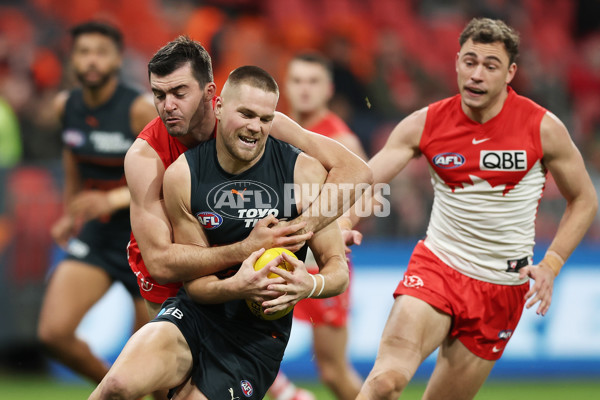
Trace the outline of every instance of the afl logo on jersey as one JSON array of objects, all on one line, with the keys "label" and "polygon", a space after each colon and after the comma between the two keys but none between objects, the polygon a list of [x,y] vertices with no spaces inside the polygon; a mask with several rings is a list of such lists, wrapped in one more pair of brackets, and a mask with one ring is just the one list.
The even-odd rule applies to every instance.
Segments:
[{"label": "afl logo on jersey", "polygon": [[269,186],[260,182],[249,180],[237,180],[223,183],[216,186],[208,193],[206,201],[213,212],[220,215],[234,219],[263,218],[269,214],[277,216],[278,212],[277,208],[279,203],[279,198],[277,192]]},{"label": "afl logo on jersey", "polygon": [[196,214],[196,217],[204,229],[210,230],[214,229],[218,227],[223,223],[223,219],[220,215],[216,213],[203,211]]},{"label": "afl logo on jersey", "polygon": [[82,146],[85,142],[85,136],[83,132],[76,130],[72,129],[68,129],[63,132],[63,142],[70,147],[76,148]]},{"label": "afl logo on jersey", "polygon": [[250,382],[246,380],[242,380],[240,383],[241,388],[244,395],[244,396],[249,397],[251,397],[254,391],[252,386]]},{"label": "afl logo on jersey", "polygon": [[434,165],[440,168],[445,169],[449,169],[456,168],[462,166],[465,162],[465,157],[458,153],[449,152],[447,153],[443,153],[435,155],[432,160]]}]

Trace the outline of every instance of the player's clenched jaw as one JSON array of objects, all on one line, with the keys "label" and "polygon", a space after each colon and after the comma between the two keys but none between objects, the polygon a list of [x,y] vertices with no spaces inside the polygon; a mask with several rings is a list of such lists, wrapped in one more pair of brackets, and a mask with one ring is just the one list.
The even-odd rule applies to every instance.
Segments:
[{"label": "player's clenched jaw", "polygon": [[226,165],[231,166],[238,173],[243,172],[237,168],[248,169],[259,160],[264,151],[265,144],[271,128],[277,103],[278,97],[276,93],[269,92],[243,83],[238,85],[225,85],[221,97],[217,99],[215,111],[218,121],[217,148],[222,151],[218,151],[220,165],[227,170]]},{"label": "player's clenched jaw", "polygon": [[204,93],[200,86],[199,82],[194,78],[191,67],[189,63],[185,63],[184,65],[176,69],[170,74],[163,76],[159,76],[153,73],[150,74],[150,83],[152,90],[156,109],[168,132],[171,136],[178,137],[183,136],[187,134],[196,127],[200,125],[204,117],[205,109],[200,105],[204,99]]},{"label": "player's clenched jaw", "polygon": [[474,110],[488,109],[497,106],[501,107],[506,96],[506,88],[514,76],[516,69],[516,63],[509,64],[509,56],[502,42],[485,43],[474,42],[470,39],[462,45],[456,60],[457,81],[463,105]]}]

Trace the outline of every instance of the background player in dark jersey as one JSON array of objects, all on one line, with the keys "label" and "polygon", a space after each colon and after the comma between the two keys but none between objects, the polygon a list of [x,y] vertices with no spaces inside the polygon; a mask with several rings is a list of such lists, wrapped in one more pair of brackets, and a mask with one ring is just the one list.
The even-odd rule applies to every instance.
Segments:
[{"label": "background player in dark jersey", "polygon": [[[255,252],[240,265],[232,256],[231,274],[210,275],[187,283],[177,297],[168,300],[154,322],[147,325],[131,338],[106,378],[90,397],[132,399],[149,390],[180,385],[192,374],[192,380],[202,393],[195,391],[191,398],[262,398],[275,377],[288,339],[291,326],[291,314],[275,321],[267,321],[252,315],[244,300],[259,301],[267,312],[277,312],[309,296],[328,297],[344,291],[348,282],[348,273],[341,233],[336,223],[332,223],[314,234],[309,243],[319,261],[322,276],[315,278],[307,272],[301,261],[285,257],[294,267],[293,273],[276,269],[282,255],[260,271],[254,271],[253,264],[263,250]],[[250,196],[240,202],[241,206],[228,213],[219,208],[219,198],[208,195],[224,185],[248,185],[265,184],[281,199],[266,206],[279,216],[292,218],[301,212],[302,190],[285,194],[286,184],[323,184],[327,173],[319,162],[289,145],[269,137],[278,97],[278,86],[270,75],[258,67],[240,67],[231,73],[216,104],[217,138],[185,153],[166,170],[164,185],[166,207],[173,226],[175,243],[198,246],[203,253],[202,263],[223,262],[219,247],[230,248],[252,232],[253,222],[238,217],[258,207],[265,207],[266,196]],[[208,225],[197,217],[206,209],[222,213],[220,223]],[[272,279],[266,277],[274,268],[281,277]]]},{"label": "background player in dark jersey", "polygon": [[[566,128],[558,118],[530,100],[516,94],[509,85],[516,73],[519,35],[502,21],[482,18],[471,20],[460,35],[456,66],[459,94],[435,103],[408,116],[395,127],[383,149],[370,160],[376,182],[387,182],[403,169],[412,158],[424,155],[429,163],[435,199],[426,238],[418,243],[409,262],[406,274],[394,293],[395,301],[382,336],[376,362],[357,399],[397,399],[423,360],[439,347],[437,362],[422,399],[471,399],[475,396],[504,350],[520,318],[523,308],[537,306],[537,314],[545,315],[550,306],[554,281],[560,269],[579,243],[590,225],[598,207],[596,193],[579,152],[573,143]],[[548,170],[566,201],[566,209],[558,229],[543,259],[535,266],[532,261],[537,207],[541,199]],[[530,288],[529,278],[536,280]]]},{"label": "background player in dark jersey", "polygon": [[[317,53],[300,53],[292,58],[288,66],[284,93],[287,98],[290,110],[289,115],[304,128],[331,138],[342,144],[365,160],[366,154],[358,138],[342,120],[327,107],[334,93],[332,70],[330,60]],[[303,320],[311,324],[313,330],[314,354],[321,381],[329,387],[338,399],[355,399],[363,381],[346,358],[346,349],[348,338],[347,324],[350,304],[350,289],[343,293],[325,300],[313,299],[302,300],[294,309],[294,318]],[[313,396],[304,390],[296,388],[281,371],[268,394],[277,400],[293,400],[309,399]],[[306,262],[307,268],[312,274],[319,271],[310,252]],[[351,241],[360,243],[361,237],[357,231],[351,231],[357,236]]]},{"label": "background player in dark jersey", "polygon": [[[162,191],[162,180],[165,169],[185,150],[209,139],[214,135],[216,120],[213,108],[216,89],[213,79],[211,60],[207,52],[200,44],[185,37],[180,37],[161,48],[150,61],[148,66],[150,82],[154,95],[155,105],[160,115],[142,133],[132,146],[125,159],[125,170],[132,198],[131,211],[133,238],[129,253],[131,266],[137,276],[142,296],[147,300],[151,315],[156,315],[162,302],[167,298],[176,294],[181,282],[193,279],[222,269],[225,265],[211,264],[212,270],[199,269],[202,253],[192,247],[173,244],[170,224],[164,210]],[[364,162],[334,141],[305,130],[283,114],[276,112],[272,132],[273,136],[292,144],[318,159],[328,170],[327,183],[332,185],[340,183],[355,184],[370,180],[370,172]],[[298,223],[301,218],[306,222],[305,231],[316,231],[333,219],[321,216],[307,217],[303,215],[290,226],[273,225],[275,218],[270,216],[257,224],[252,234],[232,251],[227,252],[228,258],[237,257],[239,263],[260,247],[297,246],[310,237],[310,233],[286,238],[304,225]],[[330,200],[340,202],[331,195]]]},{"label": "background player in dark jersey", "polygon": [[96,382],[100,382],[108,370],[107,366],[91,352],[87,344],[75,335],[76,328],[87,311],[106,293],[114,281],[121,281],[135,299],[136,318],[135,329],[139,328],[148,318],[133,275],[128,267],[125,251],[129,237],[129,193],[125,182],[123,164],[125,154],[135,137],[156,114],[154,107],[141,93],[120,83],[118,76],[122,61],[122,35],[117,29],[104,23],[89,22],[74,27],[71,31],[73,41],[71,60],[74,71],[82,87],[60,95],[56,102],[56,111],[63,122],[63,162],[65,174],[64,215],[53,227],[52,234],[58,244],[66,248],[67,256],[52,273],[44,299],[39,320],[38,335],[52,356],[72,369]]}]

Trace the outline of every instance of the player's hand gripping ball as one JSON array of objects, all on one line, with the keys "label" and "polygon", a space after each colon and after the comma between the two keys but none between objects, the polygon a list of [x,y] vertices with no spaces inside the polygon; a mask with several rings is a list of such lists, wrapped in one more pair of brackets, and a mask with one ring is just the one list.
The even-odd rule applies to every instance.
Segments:
[{"label": "player's hand gripping ball", "polygon": [[[260,318],[267,320],[275,320],[283,317],[293,310],[293,305],[285,309],[272,314],[265,314],[263,308],[260,303],[250,300],[246,300],[247,305],[253,314]],[[284,248],[272,248],[265,251],[257,260],[254,265],[255,271],[259,271],[271,261],[284,252],[290,256],[297,259],[294,253]],[[288,271],[292,271],[294,266],[284,260],[277,266]],[[275,278],[280,275],[270,272],[267,278]]]}]

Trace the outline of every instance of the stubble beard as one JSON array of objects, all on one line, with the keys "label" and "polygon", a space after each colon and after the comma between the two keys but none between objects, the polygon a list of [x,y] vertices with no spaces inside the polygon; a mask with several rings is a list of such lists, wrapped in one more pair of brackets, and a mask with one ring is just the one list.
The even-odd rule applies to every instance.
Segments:
[{"label": "stubble beard", "polygon": [[117,69],[104,74],[101,74],[99,79],[95,81],[91,82],[85,78],[86,72],[80,73],[82,72],[76,72],[76,77],[83,87],[92,90],[96,90],[101,88],[105,86],[109,82],[111,78],[117,74]]}]

